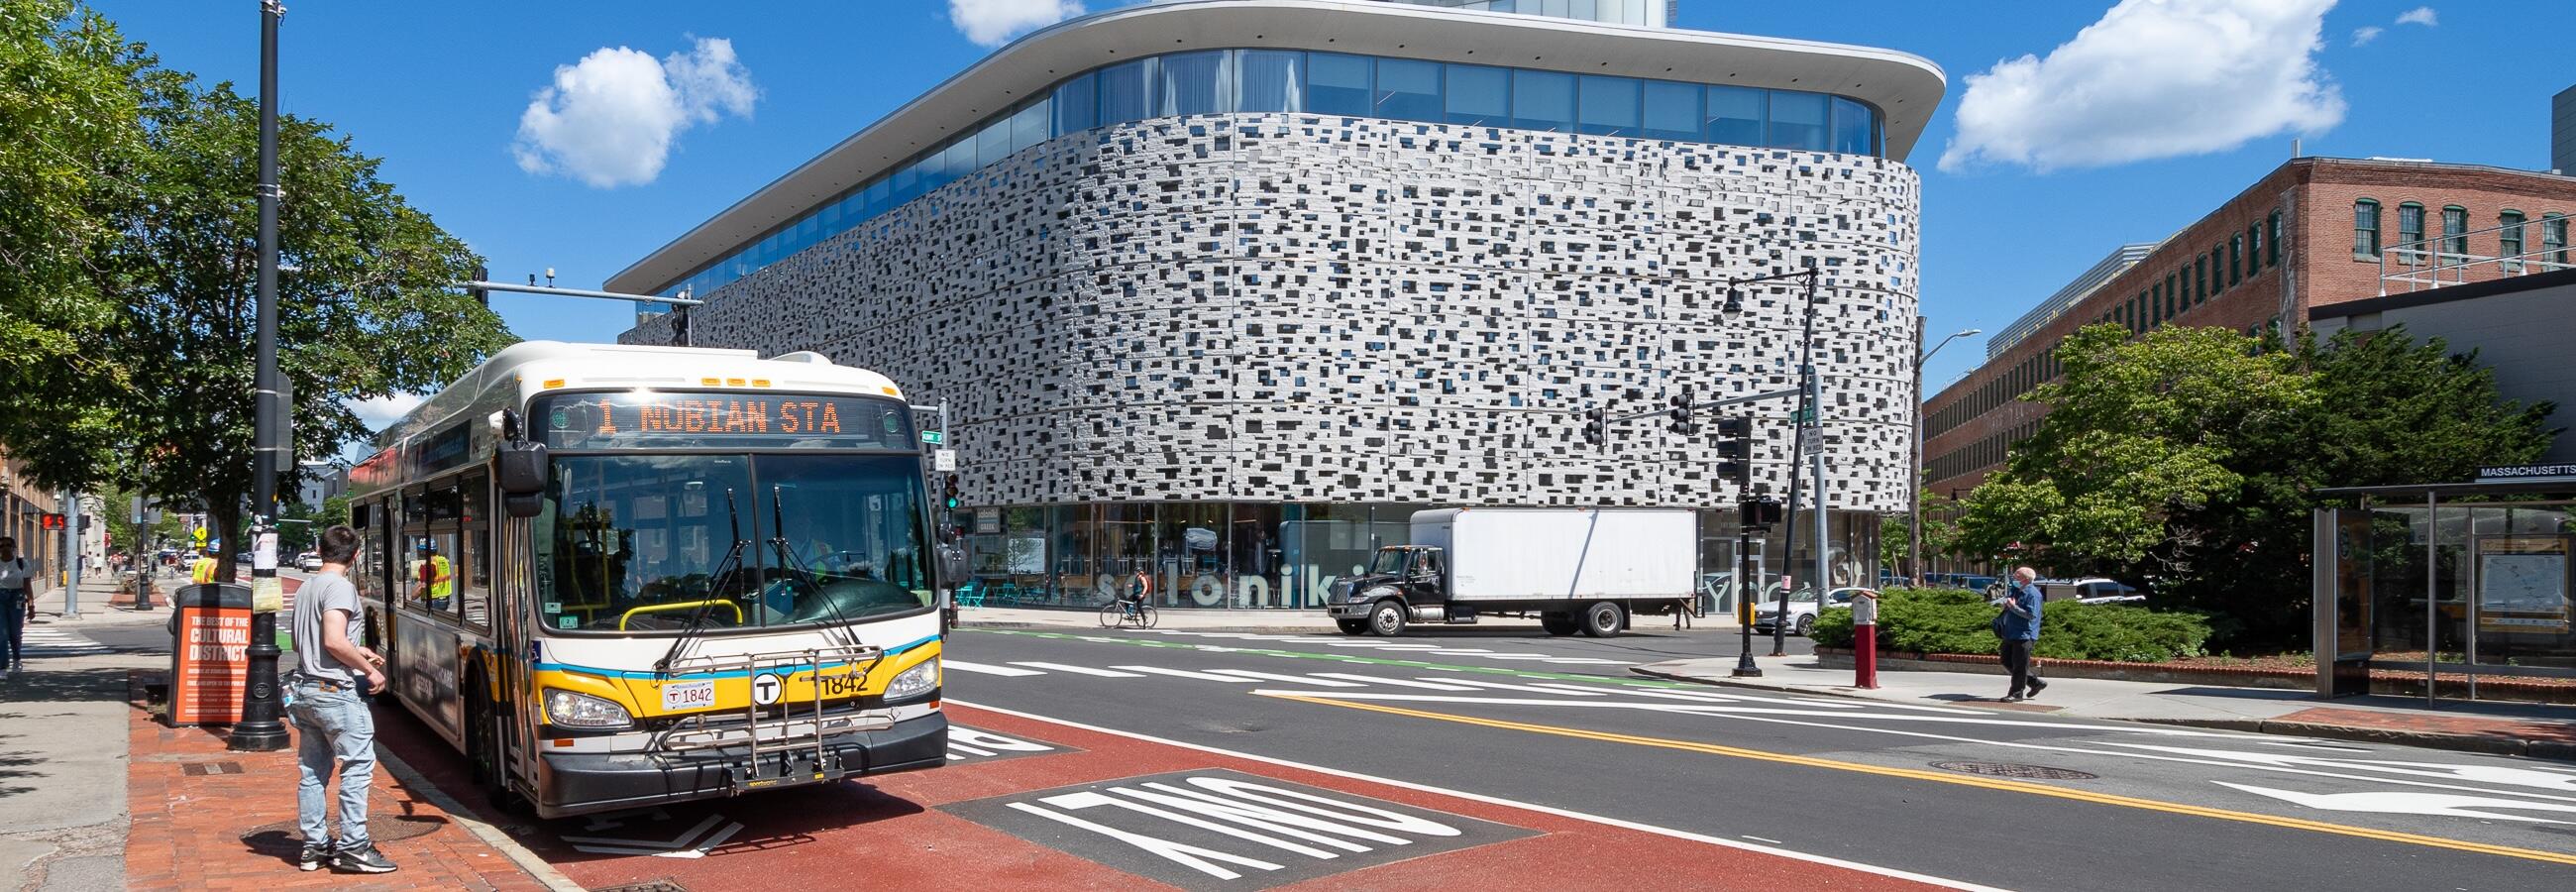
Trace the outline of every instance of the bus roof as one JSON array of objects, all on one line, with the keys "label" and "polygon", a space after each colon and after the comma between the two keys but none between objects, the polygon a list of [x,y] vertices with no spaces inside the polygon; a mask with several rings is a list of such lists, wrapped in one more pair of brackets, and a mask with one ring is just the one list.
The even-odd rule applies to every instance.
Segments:
[{"label": "bus roof", "polygon": [[493,404],[513,405],[542,390],[764,388],[785,392],[848,393],[902,399],[901,390],[888,378],[871,370],[834,364],[828,357],[805,350],[763,360],[755,350],[576,343],[532,339],[504,348],[377,434],[379,450],[450,421],[461,412],[493,410]]}]

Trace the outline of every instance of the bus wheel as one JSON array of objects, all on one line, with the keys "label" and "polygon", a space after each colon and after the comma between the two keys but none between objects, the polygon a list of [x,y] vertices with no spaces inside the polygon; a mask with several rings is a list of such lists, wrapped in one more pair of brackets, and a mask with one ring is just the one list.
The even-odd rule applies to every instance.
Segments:
[{"label": "bus wheel", "polygon": [[469,684],[473,692],[468,701],[468,760],[475,785],[497,809],[510,813],[528,813],[530,804],[507,784],[510,721],[491,701],[487,693],[488,684],[479,678]]},{"label": "bus wheel", "polygon": [[1586,607],[1580,617],[1581,631],[1585,636],[1598,638],[1616,636],[1624,624],[1623,612],[1618,604],[1604,601],[1594,603]]}]

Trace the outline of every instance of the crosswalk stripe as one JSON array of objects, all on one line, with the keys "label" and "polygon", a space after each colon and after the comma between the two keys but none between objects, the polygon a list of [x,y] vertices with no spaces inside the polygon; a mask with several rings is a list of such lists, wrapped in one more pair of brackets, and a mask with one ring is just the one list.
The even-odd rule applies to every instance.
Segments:
[{"label": "crosswalk stripe", "polygon": [[1112,667],[1120,670],[1202,680],[1236,683],[1255,683],[1257,679],[1186,670],[1169,669],[1157,667],[1134,665],[1124,665]]},{"label": "crosswalk stripe", "polygon": [[1084,675],[1109,678],[1126,678],[1143,677],[1137,673],[1040,661],[1012,661],[1012,665]]},{"label": "crosswalk stripe", "polygon": [[84,636],[66,631],[40,627],[24,628],[22,657],[69,656],[113,653],[114,649],[98,643]]},{"label": "crosswalk stripe", "polygon": [[1442,682],[1417,681],[1348,673],[1331,673],[1320,672],[1311,674],[1316,676],[1349,680],[1377,684],[1445,691],[1472,691],[1477,689],[1472,687]]},{"label": "crosswalk stripe", "polygon": [[946,668],[974,673],[1010,677],[1019,677],[1043,675],[1041,671],[1004,666],[975,663],[944,658],[943,663]]},{"label": "crosswalk stripe", "polygon": [[1294,675],[1238,669],[1215,669],[1211,672],[1257,679],[1275,680],[1324,687],[1362,687],[1365,685],[1344,681],[1327,680]]}]

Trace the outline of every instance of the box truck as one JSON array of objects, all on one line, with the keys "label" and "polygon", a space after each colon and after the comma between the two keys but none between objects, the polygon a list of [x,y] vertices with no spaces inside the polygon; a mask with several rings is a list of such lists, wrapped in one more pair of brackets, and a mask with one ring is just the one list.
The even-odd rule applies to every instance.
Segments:
[{"label": "box truck", "polygon": [[1665,614],[1689,608],[1696,584],[1696,519],[1688,510],[1456,508],[1416,512],[1411,518],[1410,544],[1380,548],[1363,574],[1334,581],[1326,608],[1344,634],[1397,635],[1411,623],[1472,624],[1482,615],[1536,616],[1550,635],[1612,636],[1625,629],[1632,613]]}]

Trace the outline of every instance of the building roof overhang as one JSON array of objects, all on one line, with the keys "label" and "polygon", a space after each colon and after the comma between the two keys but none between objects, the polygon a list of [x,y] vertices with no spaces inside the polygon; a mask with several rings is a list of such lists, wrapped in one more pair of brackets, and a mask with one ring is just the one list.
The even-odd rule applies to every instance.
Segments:
[{"label": "building roof overhang", "polygon": [[605,289],[639,294],[663,287],[774,227],[987,117],[1047,89],[1061,78],[1129,58],[1197,48],[1268,47],[1400,56],[1431,60],[1833,93],[1871,102],[1883,112],[1888,157],[1901,160],[1911,151],[1946,91],[1946,76],[1937,65],[1921,57],[1890,50],[1778,38],[1634,26],[1358,0],[1180,0],[1115,9],[1058,23],[1007,45],[612,276]]}]

